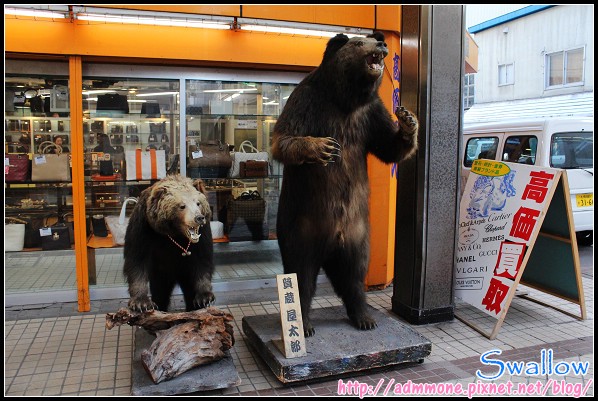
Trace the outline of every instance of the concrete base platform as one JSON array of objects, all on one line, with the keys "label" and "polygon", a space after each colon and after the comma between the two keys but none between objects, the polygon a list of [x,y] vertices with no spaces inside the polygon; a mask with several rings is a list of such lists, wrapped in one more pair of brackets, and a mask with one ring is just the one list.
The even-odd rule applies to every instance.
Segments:
[{"label": "concrete base platform", "polygon": [[344,306],[338,306],[312,310],[311,319],[316,332],[314,336],[306,338],[307,355],[303,357],[286,359],[274,342],[281,340],[281,331],[280,316],[277,314],[242,317],[242,327],[248,341],[258,352],[279,380],[284,383],[289,383],[349,373],[408,362],[420,362],[431,353],[431,342],[405,324],[369,306],[370,314],[377,322],[378,328],[368,331],[361,331],[352,326],[346,314]]},{"label": "concrete base platform", "polygon": [[156,384],[152,381],[151,377],[145,370],[141,361],[141,353],[150,347],[155,338],[144,329],[134,327],[134,352],[132,364],[132,383],[131,394],[151,396],[185,394],[196,392],[227,388],[239,385],[241,381],[232,358],[228,350],[224,359],[208,364],[198,366],[187,371],[172,379]]}]

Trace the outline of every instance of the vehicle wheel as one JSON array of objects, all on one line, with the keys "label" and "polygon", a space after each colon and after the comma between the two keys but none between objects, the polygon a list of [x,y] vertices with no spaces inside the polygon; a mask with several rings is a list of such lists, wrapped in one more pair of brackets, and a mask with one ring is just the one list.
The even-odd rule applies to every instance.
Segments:
[{"label": "vehicle wheel", "polygon": [[593,231],[584,231],[580,232],[577,232],[576,235],[578,245],[585,246],[591,246],[593,243]]}]

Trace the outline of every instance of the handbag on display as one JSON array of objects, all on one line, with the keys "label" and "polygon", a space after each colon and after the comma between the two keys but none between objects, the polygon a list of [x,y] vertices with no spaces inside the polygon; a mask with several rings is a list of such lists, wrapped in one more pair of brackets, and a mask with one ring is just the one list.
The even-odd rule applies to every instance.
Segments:
[{"label": "handbag on display", "polygon": [[230,241],[238,241],[247,240],[256,241],[268,239],[268,231],[266,206],[266,202],[262,197],[258,191],[243,192],[239,197],[230,199],[227,203],[226,218],[226,230]]},{"label": "handbag on display", "polygon": [[267,161],[261,160],[248,160],[240,162],[239,177],[242,178],[261,178],[268,177],[268,171],[269,165]]},{"label": "handbag on display", "polygon": [[54,85],[51,91],[50,102],[50,112],[69,112],[69,90],[67,86],[63,85]]},{"label": "handbag on display", "polygon": [[13,217],[6,217],[5,221],[4,240],[5,238],[4,248],[5,252],[13,252],[22,251],[24,247],[26,221]]},{"label": "handbag on display", "polygon": [[140,149],[129,151],[125,151],[126,179],[129,180],[144,180],[149,179],[154,180],[163,179],[166,175],[166,162],[165,151],[152,149],[148,151],[144,151]]},{"label": "handbag on display", "polygon": [[99,237],[107,237],[108,235],[108,230],[106,224],[105,219],[103,214],[95,214],[97,215],[93,215],[91,219],[92,223],[92,231],[94,236]]},{"label": "handbag on display", "polygon": [[20,214],[16,217],[21,220],[25,222],[25,229],[24,248],[39,248],[41,245],[40,229],[45,225],[45,217],[40,217]]},{"label": "handbag on display", "polygon": [[269,158],[268,152],[261,152],[253,145],[251,141],[247,140],[242,142],[240,146],[238,151],[234,152],[232,156],[233,159],[232,168],[230,172],[230,177],[235,178],[240,178],[240,163],[245,162],[249,160],[264,161],[268,164]]},{"label": "handbag on display", "polygon": [[97,102],[96,111],[106,111],[122,113],[127,114],[129,113],[129,108],[127,98],[128,97],[124,95],[114,94],[109,93],[107,94],[102,94],[97,96]]},{"label": "handbag on display", "polygon": [[123,135],[119,134],[111,134],[110,137],[110,141],[112,145],[122,145],[123,141]]},{"label": "handbag on display", "polygon": [[60,217],[59,220],[54,224],[50,226],[46,225],[40,229],[41,244],[42,250],[58,250],[71,249],[71,235],[67,223]]},{"label": "handbag on display", "polygon": [[24,182],[30,179],[31,164],[31,160],[29,159],[29,155],[25,153],[21,154],[12,154],[8,153],[10,154],[5,154],[5,182]]},{"label": "handbag on display", "polygon": [[160,123],[150,123],[149,125],[150,131],[150,133],[154,134],[158,134],[165,133],[166,131],[166,123],[164,122]]},{"label": "handbag on display", "polygon": [[224,144],[220,141],[205,141],[198,144],[189,146],[189,160],[187,165],[189,173],[189,177],[198,178],[220,178],[227,177],[232,164],[232,158],[228,149],[228,145]]},{"label": "handbag on display", "polygon": [[98,134],[99,133],[103,133],[104,129],[104,121],[93,121],[91,124],[91,132],[94,133]]},{"label": "handbag on display", "polygon": [[186,114],[191,115],[199,115],[203,114],[203,108],[198,106],[187,106],[186,110]]},{"label": "handbag on display", "polygon": [[34,144],[37,148],[38,147],[44,142],[51,142],[51,135],[47,134],[35,134],[34,137]]},{"label": "handbag on display", "polygon": [[105,216],[104,218],[110,232],[112,236],[113,243],[115,246],[124,245],[127,226],[130,218],[126,216],[126,208],[128,203],[137,203],[137,198],[129,197],[124,200],[122,208],[119,216]]},{"label": "handbag on display", "polygon": [[141,111],[141,115],[146,115],[150,118],[155,117],[160,117],[161,114],[160,107],[159,103],[155,102],[147,102],[142,104]]},{"label": "handbag on display", "polygon": [[[31,180],[35,182],[46,182],[67,181],[71,181],[70,158],[70,153],[62,152],[62,147],[50,141],[48,142],[43,142],[39,145],[37,153],[33,155],[31,171]],[[56,153],[46,153],[56,148]]]},{"label": "handbag on display", "polygon": [[135,143],[135,144],[139,143],[139,136],[135,134],[127,134],[125,137],[125,142],[128,143]]},{"label": "handbag on display", "polygon": [[30,99],[30,109],[31,113],[44,113],[44,99],[43,97],[38,95],[39,96],[35,96]]}]

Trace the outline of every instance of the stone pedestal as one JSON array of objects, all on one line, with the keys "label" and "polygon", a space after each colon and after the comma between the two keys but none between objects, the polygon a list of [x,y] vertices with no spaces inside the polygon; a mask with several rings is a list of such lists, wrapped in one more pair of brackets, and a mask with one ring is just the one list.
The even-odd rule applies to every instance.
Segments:
[{"label": "stone pedestal", "polygon": [[239,385],[241,380],[234,365],[233,359],[228,350],[224,359],[208,364],[198,366],[187,371],[172,379],[155,384],[144,368],[141,361],[141,353],[150,347],[155,338],[144,329],[134,327],[134,352],[132,364],[132,382],[131,395],[155,396],[185,394],[197,392],[227,388]]},{"label": "stone pedestal", "polygon": [[366,370],[374,368],[410,362],[420,362],[431,353],[431,342],[407,325],[371,307],[370,312],[372,317],[377,320],[378,328],[368,331],[361,331],[352,326],[346,314],[344,306],[338,306],[311,310],[311,320],[316,332],[314,336],[306,338],[307,355],[303,357],[287,359],[280,351],[276,344],[281,338],[280,316],[277,314],[242,317],[242,327],[248,342],[254,347],[281,383],[290,383]]}]

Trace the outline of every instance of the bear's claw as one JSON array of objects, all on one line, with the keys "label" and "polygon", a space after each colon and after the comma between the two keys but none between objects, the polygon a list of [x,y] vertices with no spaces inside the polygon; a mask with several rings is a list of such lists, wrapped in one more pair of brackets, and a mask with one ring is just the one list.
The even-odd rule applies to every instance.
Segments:
[{"label": "bear's claw", "polygon": [[315,330],[311,323],[308,322],[303,324],[304,333],[305,337],[310,337],[314,335],[315,334]]},{"label": "bear's claw", "polygon": [[159,309],[157,306],[149,297],[145,297],[131,298],[128,303],[128,308],[133,311],[137,311],[142,313],[144,312],[148,312]]},{"label": "bear's claw", "polygon": [[202,309],[207,307],[211,305],[215,300],[215,295],[211,292],[205,292],[207,293],[198,294],[194,300],[193,303],[194,308],[198,309]]},{"label": "bear's claw", "polygon": [[351,318],[352,323],[359,329],[362,330],[370,330],[374,329],[378,326],[377,325],[376,321],[372,318],[366,315],[365,315],[358,318]]},{"label": "bear's claw", "polygon": [[336,158],[341,158],[341,151],[342,149],[340,143],[335,139],[331,137],[326,137],[324,147],[325,151],[322,154],[323,157],[319,158],[319,162],[325,166],[329,163],[334,163]]},{"label": "bear's claw", "polygon": [[405,132],[406,135],[412,134],[416,134],[418,129],[418,121],[416,116],[411,112],[404,107],[401,106],[396,109],[395,114],[398,120],[401,130]]}]

